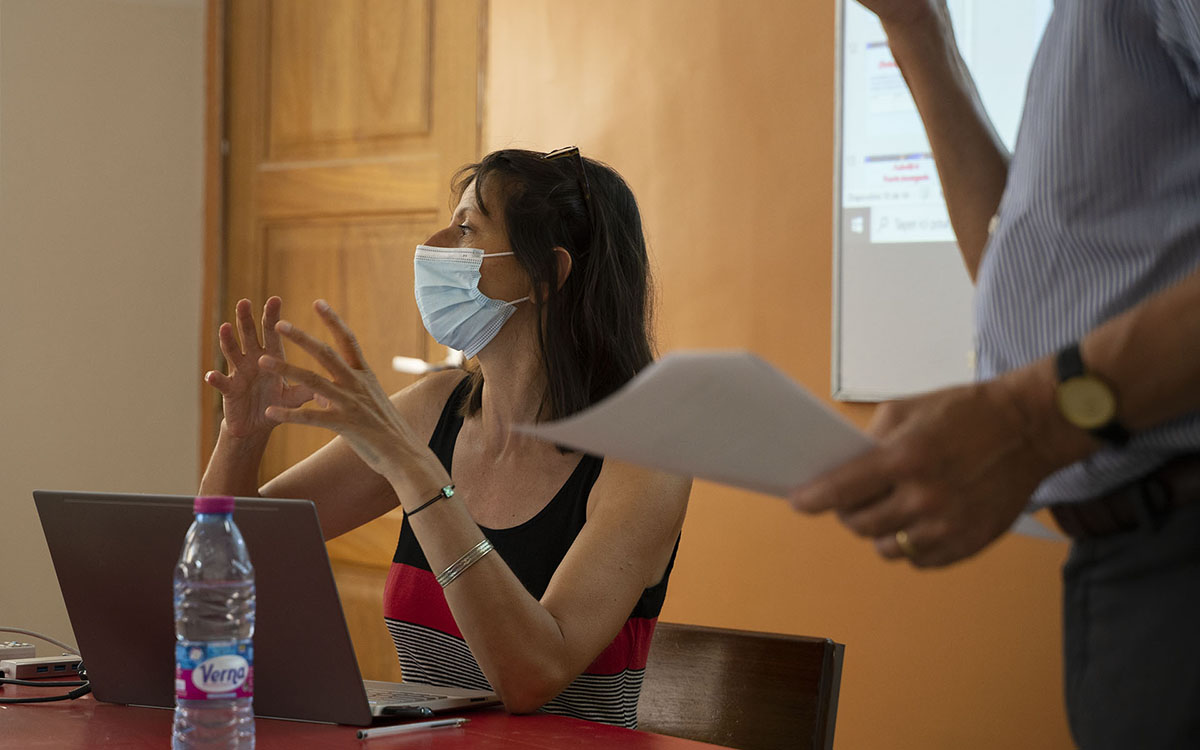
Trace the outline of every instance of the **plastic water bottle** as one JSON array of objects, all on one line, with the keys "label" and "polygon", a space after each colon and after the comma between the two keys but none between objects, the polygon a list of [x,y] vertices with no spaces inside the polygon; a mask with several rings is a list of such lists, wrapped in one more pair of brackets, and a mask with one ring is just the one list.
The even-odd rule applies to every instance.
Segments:
[{"label": "plastic water bottle", "polygon": [[174,601],[176,640],[176,703],[172,747],[176,750],[208,748],[254,749],[255,731],[252,705],[253,685],[253,637],[255,618],[254,571],[242,536],[232,519],[233,497],[198,497],[194,502],[195,520],[188,531],[174,575]]}]

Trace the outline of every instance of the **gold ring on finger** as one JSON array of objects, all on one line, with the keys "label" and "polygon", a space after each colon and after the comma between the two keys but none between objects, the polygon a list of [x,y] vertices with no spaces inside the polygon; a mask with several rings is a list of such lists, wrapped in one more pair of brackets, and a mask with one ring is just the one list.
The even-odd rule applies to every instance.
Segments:
[{"label": "gold ring on finger", "polygon": [[916,551],[907,531],[902,529],[896,532],[894,536],[896,542],[901,551],[907,558],[912,559],[916,556]]}]

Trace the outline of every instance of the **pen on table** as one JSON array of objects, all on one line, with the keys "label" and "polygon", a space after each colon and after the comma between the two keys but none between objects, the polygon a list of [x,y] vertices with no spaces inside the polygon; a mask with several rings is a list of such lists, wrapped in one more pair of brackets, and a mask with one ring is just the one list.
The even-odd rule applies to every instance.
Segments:
[{"label": "pen on table", "polygon": [[459,727],[468,722],[468,718],[447,719],[412,723],[407,724],[358,730],[357,739],[368,739],[438,728],[453,727]]}]

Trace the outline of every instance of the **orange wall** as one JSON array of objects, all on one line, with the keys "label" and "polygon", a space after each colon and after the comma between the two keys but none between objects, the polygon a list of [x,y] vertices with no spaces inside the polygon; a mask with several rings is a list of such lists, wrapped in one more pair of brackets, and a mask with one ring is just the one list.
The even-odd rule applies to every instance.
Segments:
[{"label": "orange wall", "polygon": [[[641,203],[658,272],[660,351],[698,347],[739,347],[755,351],[819,394],[830,393],[831,226],[833,145],[834,3],[830,0],[494,0],[489,13],[484,150],[513,146],[547,149],[570,144],[613,165],[629,180]],[[1007,537],[977,558],[948,570],[922,573],[886,562],[830,519],[798,517],[779,501],[698,481],[663,618],[683,622],[831,637],[847,644],[836,736],[839,748],[1055,748],[1069,746],[1062,701],[1058,570],[1066,554],[1065,544]],[[866,423],[871,406],[838,405],[854,422]]]}]

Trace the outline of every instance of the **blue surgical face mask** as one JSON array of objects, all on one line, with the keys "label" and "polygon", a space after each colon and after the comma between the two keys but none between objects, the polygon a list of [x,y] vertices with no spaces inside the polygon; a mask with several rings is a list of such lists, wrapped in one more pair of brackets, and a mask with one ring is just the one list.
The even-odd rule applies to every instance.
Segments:
[{"label": "blue surgical face mask", "polygon": [[441,248],[419,245],[414,256],[414,275],[415,297],[425,327],[438,343],[462,351],[466,358],[472,358],[492,340],[515,311],[515,304],[526,301],[528,297],[508,302],[487,297],[478,288],[482,259],[512,255],[512,252],[486,254],[479,248]]}]

